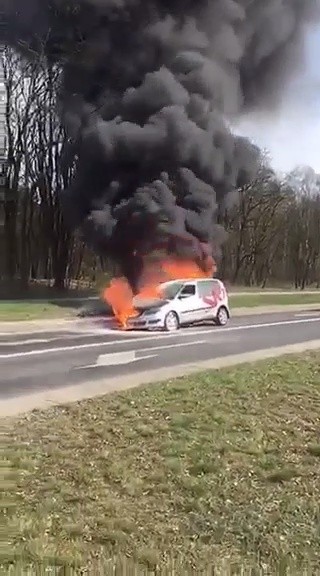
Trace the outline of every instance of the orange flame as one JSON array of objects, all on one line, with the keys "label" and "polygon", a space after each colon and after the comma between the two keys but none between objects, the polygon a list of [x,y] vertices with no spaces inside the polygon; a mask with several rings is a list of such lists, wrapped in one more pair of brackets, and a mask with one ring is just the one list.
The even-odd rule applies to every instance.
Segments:
[{"label": "orange flame", "polygon": [[212,277],[216,270],[216,266],[214,260],[209,256],[206,262],[205,269],[200,268],[200,266],[193,261],[178,260],[170,259],[163,260],[155,265],[154,263],[147,266],[141,288],[138,294],[134,295],[130,286],[125,278],[114,278],[108,287],[104,290],[103,297],[109,304],[112,308],[115,317],[120,327],[126,330],[128,320],[140,314],[133,304],[133,298],[146,299],[160,299],[161,295],[159,289],[159,284],[168,281],[181,279],[188,280],[192,279]]}]

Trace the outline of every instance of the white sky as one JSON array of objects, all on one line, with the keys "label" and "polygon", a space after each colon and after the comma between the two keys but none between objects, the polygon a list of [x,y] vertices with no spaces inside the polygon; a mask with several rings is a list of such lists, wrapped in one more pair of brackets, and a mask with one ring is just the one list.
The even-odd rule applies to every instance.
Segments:
[{"label": "white sky", "polygon": [[306,43],[306,68],[303,74],[293,80],[283,100],[283,104],[278,112],[268,116],[261,114],[256,114],[242,120],[238,128],[244,134],[253,139],[260,147],[265,148],[270,152],[273,166],[278,171],[290,171],[298,165],[309,165],[320,173],[320,67],[318,63],[320,59],[320,29],[314,29],[309,33]]}]

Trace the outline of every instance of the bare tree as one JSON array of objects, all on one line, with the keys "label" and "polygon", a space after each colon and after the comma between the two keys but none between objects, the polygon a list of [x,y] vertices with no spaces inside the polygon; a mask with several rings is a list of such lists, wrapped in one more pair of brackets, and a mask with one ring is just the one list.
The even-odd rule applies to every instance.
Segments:
[{"label": "bare tree", "polygon": [[[26,63],[9,48],[5,51],[6,121],[8,136],[8,176],[5,209],[4,236],[5,265],[0,271],[0,277],[19,280],[26,287],[31,279],[46,279],[60,290],[76,279],[91,282],[99,281],[100,270],[108,268],[113,273],[107,257],[102,260],[90,253],[78,236],[73,234],[65,224],[60,204],[60,193],[69,186],[73,176],[74,166],[62,163],[63,151],[67,143],[66,135],[56,114],[59,79],[59,69],[50,65],[43,56],[31,63]],[[284,181],[279,181],[271,169],[266,156],[262,152],[260,169],[254,182],[240,190],[238,204],[224,214],[221,222],[228,231],[228,240],[224,246],[220,274],[234,283],[264,287],[268,284],[291,283],[300,290],[314,283],[320,286],[320,177],[309,168],[298,169],[287,175]]]},{"label": "bare tree", "polygon": [[61,157],[66,135],[58,120],[56,113],[57,86],[59,77],[59,70],[49,65],[43,57],[30,64],[23,61],[12,51],[8,49],[5,55],[5,79],[7,95],[6,119],[8,135],[8,193],[5,205],[6,273],[9,278],[19,277],[23,284],[27,285],[30,276],[41,276],[54,279],[55,287],[60,288],[64,287],[74,249],[74,238],[64,223],[59,201],[61,190],[69,185],[73,168],[62,168]]}]

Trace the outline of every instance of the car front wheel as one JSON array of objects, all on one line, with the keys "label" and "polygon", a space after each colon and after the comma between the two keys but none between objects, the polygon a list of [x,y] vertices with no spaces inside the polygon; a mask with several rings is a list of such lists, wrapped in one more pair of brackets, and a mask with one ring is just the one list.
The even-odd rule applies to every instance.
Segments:
[{"label": "car front wheel", "polygon": [[229,317],[227,309],[223,306],[219,308],[217,315],[215,319],[215,323],[220,326],[224,326],[228,323]]},{"label": "car front wheel", "polygon": [[164,327],[165,331],[170,332],[171,332],[175,331],[179,329],[179,321],[178,317],[176,313],[172,311],[170,311],[166,316],[164,322]]}]

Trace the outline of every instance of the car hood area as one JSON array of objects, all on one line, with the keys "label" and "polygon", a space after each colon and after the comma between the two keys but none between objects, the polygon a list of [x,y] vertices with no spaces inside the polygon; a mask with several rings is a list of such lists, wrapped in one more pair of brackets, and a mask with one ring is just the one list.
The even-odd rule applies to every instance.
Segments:
[{"label": "car hood area", "polygon": [[147,300],[145,301],[138,301],[134,303],[134,305],[135,309],[142,313],[148,310],[149,311],[155,311],[169,303],[169,300]]}]

